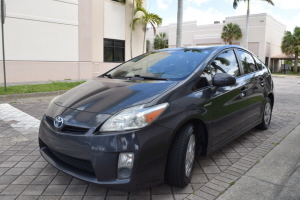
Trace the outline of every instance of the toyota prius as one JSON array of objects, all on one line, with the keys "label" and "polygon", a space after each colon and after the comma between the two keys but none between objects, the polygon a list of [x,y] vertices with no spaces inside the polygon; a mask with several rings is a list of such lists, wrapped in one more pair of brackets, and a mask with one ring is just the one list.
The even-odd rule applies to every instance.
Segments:
[{"label": "toyota prius", "polygon": [[82,180],[118,190],[132,191],[146,188],[166,182],[172,186],[185,187],[191,180],[195,156],[200,155],[206,156],[248,131],[254,127],[264,130],[269,127],[274,102],[273,83],[269,69],[254,54],[243,48],[236,46],[215,46],[213,47],[196,47],[165,49],[144,54],[130,60],[95,78],[84,83],[53,99],[44,114],[39,131],[39,142],[41,155],[54,167],[70,175]]}]

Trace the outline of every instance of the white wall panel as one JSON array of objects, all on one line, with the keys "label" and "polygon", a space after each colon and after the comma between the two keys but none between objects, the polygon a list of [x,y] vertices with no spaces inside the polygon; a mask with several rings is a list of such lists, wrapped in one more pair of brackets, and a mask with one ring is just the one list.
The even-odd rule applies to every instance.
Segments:
[{"label": "white wall panel", "polygon": [[23,15],[36,16],[40,17],[57,19],[69,21],[74,21],[78,22],[78,0],[69,1],[65,0],[66,1],[50,0],[6,0],[6,8],[8,13],[13,13]]},{"label": "white wall panel", "polygon": [[[7,16],[4,28],[5,40],[6,60],[23,60],[46,61],[78,61],[78,0],[8,0],[6,3]],[[0,51],[2,54],[2,48]]]},{"label": "white wall panel", "polygon": [[106,38],[124,40],[126,39],[125,28],[125,6],[119,3],[113,2],[104,2],[104,38]]},{"label": "white wall panel", "polygon": [[[32,60],[55,61],[78,61],[78,26],[67,25],[29,20],[24,20],[12,18],[7,18],[5,25],[5,38],[6,60]],[[2,48],[0,51],[2,55]]]}]

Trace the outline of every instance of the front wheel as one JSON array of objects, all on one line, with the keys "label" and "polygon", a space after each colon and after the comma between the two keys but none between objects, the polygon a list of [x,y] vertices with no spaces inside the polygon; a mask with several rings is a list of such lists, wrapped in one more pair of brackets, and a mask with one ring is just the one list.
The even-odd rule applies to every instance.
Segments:
[{"label": "front wheel", "polygon": [[196,143],[195,130],[195,126],[191,123],[190,123],[183,126],[176,135],[170,148],[167,164],[166,173],[166,182],[171,185],[178,187],[182,187],[186,186],[190,182],[192,175],[192,171],[194,163],[195,157]]},{"label": "front wheel", "polygon": [[267,97],[265,106],[263,116],[262,123],[255,127],[258,129],[263,130],[269,129],[268,128],[271,120],[272,112],[272,106],[271,101],[269,97]]}]

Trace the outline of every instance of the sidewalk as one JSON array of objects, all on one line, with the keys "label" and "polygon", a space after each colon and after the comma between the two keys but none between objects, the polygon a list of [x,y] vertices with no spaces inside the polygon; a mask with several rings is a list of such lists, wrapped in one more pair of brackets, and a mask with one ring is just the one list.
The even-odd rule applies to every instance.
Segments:
[{"label": "sidewalk", "polygon": [[256,165],[250,170],[221,196],[219,196],[218,200],[300,200],[300,125],[298,125],[291,133]]}]

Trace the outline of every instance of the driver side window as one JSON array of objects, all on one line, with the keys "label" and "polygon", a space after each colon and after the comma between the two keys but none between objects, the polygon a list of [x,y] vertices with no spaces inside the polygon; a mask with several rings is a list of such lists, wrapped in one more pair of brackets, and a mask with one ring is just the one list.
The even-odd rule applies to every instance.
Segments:
[{"label": "driver side window", "polygon": [[228,50],[221,53],[221,54],[217,56],[211,64],[212,74],[214,75],[218,73],[226,73],[236,77],[240,76],[240,73],[236,57],[234,52],[232,51],[234,50]]}]

